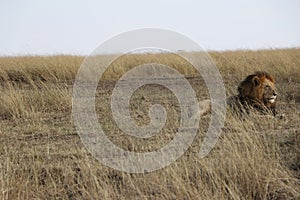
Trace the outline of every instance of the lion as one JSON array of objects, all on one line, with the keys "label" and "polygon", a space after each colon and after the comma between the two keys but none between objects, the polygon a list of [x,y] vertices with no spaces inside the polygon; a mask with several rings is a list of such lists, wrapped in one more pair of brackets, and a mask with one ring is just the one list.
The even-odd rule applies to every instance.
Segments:
[{"label": "lion", "polygon": [[[238,115],[245,113],[250,114],[250,110],[255,110],[262,114],[270,114],[274,116],[277,114],[276,109],[276,104],[277,94],[275,86],[275,81],[273,77],[268,73],[264,71],[258,71],[253,74],[247,76],[239,85],[237,89],[239,94],[226,98],[226,102],[234,113]],[[204,116],[211,111],[211,104],[210,100],[205,100],[198,103],[201,109],[200,116]]]}]

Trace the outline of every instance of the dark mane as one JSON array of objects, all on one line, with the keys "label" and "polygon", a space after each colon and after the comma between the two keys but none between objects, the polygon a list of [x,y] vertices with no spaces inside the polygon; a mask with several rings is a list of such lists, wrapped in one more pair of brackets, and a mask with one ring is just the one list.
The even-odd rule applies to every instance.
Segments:
[{"label": "dark mane", "polygon": [[252,85],[253,85],[253,81],[254,77],[258,77],[260,78],[264,77],[268,79],[274,83],[275,81],[273,77],[267,72],[263,71],[257,71],[253,74],[249,75],[240,83],[238,87],[238,91],[239,95],[243,95],[245,91],[244,91],[246,87],[248,87]]}]

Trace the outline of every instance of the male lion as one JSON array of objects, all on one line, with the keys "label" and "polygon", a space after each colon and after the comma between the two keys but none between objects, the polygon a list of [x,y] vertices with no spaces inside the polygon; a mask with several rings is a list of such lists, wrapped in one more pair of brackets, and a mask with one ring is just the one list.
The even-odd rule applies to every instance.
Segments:
[{"label": "male lion", "polygon": [[[265,114],[272,113],[275,117],[276,113],[276,100],[277,94],[274,83],[275,83],[274,78],[268,73],[263,71],[259,71],[246,77],[239,85],[237,89],[238,91],[238,95],[227,97],[226,102],[234,112],[239,115],[243,113],[248,113],[249,115],[251,108],[261,113]],[[199,103],[201,109],[200,116],[204,116],[211,111],[211,103],[208,99]]]}]

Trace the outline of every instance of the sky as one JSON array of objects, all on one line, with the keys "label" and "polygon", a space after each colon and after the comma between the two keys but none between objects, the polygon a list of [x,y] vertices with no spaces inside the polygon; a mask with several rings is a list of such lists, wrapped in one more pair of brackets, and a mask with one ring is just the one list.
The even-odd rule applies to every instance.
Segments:
[{"label": "sky", "polygon": [[253,0],[249,1],[243,0],[204,0],[146,0],[106,0],[88,0],[84,1],[74,0],[28,0],[24,1],[18,0],[0,0],[0,56],[13,55],[46,55],[61,54],[88,55],[101,44],[112,37],[127,31],[143,28],[156,28],[172,30],[188,37],[199,44],[205,49],[212,50],[260,49],[300,47],[300,0]]}]

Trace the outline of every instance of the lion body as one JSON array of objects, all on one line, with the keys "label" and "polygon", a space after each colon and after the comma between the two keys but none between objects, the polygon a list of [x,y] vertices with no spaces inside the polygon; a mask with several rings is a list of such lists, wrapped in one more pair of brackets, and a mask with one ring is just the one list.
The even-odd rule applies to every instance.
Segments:
[{"label": "lion body", "polygon": [[[263,71],[259,71],[246,77],[239,85],[237,91],[238,89],[238,95],[231,96],[226,99],[226,102],[235,113],[239,115],[240,114],[245,113],[249,114],[252,109],[261,112],[259,113],[267,114],[272,113],[275,117],[276,113],[276,103],[277,93],[275,87],[275,82],[273,77],[268,73]],[[211,103],[208,99],[204,101],[200,102],[200,116],[206,115],[207,113],[211,111]]]}]

